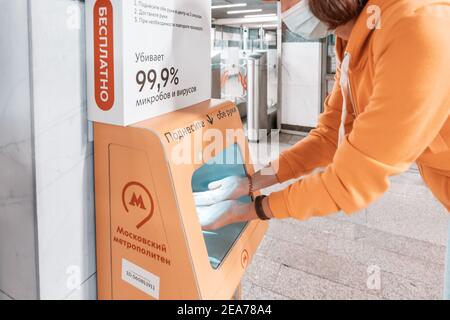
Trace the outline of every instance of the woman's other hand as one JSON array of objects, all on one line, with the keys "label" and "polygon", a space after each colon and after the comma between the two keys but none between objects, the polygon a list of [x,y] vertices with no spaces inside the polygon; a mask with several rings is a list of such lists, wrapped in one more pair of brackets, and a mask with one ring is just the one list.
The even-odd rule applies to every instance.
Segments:
[{"label": "woman's other hand", "polygon": [[[251,221],[259,219],[255,209],[254,203],[242,203],[230,200],[215,204],[216,205],[201,207],[197,207],[197,213],[199,217],[200,223],[204,231],[214,231],[231,224]],[[268,203],[267,198],[265,198],[262,204],[265,215],[270,218],[274,218]]]},{"label": "woman's other hand", "polygon": [[249,183],[249,179],[246,177],[232,176],[221,180],[212,182],[208,186],[208,191],[194,193],[194,197],[196,206],[209,206],[217,204],[224,201],[231,200],[237,200],[242,197],[249,195],[250,188]]},{"label": "woman's other hand", "polygon": [[214,231],[231,224],[253,220],[258,218],[255,211],[254,213],[253,204],[243,204],[233,200],[229,200],[209,206],[205,206],[197,207],[197,211],[202,229],[206,231]]}]

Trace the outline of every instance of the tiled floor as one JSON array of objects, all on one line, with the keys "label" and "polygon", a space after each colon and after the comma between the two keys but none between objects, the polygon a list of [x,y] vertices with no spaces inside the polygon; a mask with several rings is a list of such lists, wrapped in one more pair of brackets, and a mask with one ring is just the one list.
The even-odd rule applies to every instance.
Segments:
[{"label": "tiled floor", "polygon": [[[417,170],[413,168],[403,175],[392,179],[392,186],[389,192],[379,201],[360,213],[349,217],[341,214],[324,218],[315,218],[305,222],[291,220],[271,221],[270,228],[243,281],[243,299],[442,299],[445,249],[449,216],[447,212],[433,197],[428,189],[424,186]],[[301,138],[281,133],[279,137],[281,150],[286,149]],[[256,156],[257,145],[251,144],[253,158],[260,158],[258,167],[277,155]]]}]

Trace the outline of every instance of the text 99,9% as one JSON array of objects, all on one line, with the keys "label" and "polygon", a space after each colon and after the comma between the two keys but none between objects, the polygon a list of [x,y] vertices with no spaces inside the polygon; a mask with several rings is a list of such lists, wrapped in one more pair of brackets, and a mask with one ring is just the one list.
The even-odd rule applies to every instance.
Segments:
[{"label": "text 99,9%", "polygon": [[178,85],[180,81],[178,75],[179,70],[172,67],[170,68],[163,68],[159,74],[155,69],[148,70],[148,72],[141,70],[137,72],[136,77],[136,82],[140,87],[138,92],[142,92],[147,85],[151,91],[156,87],[159,93],[161,89],[166,87],[169,83],[172,84]]}]

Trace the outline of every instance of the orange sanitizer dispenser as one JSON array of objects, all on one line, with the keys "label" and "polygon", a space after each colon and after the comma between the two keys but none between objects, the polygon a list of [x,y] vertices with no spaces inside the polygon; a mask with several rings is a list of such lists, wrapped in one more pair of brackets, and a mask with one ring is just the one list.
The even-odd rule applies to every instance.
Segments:
[{"label": "orange sanitizer dispenser", "polygon": [[[98,299],[232,299],[240,285],[241,279],[267,229],[267,222],[256,221],[231,225],[214,232],[203,232],[198,217],[193,193],[207,190],[209,183],[231,176],[244,176],[254,173],[250,158],[248,145],[237,108],[230,101],[210,100],[199,104],[126,127],[98,123],[94,124],[95,144],[95,180],[96,202]],[[249,196],[238,200],[246,203],[253,200]]]}]

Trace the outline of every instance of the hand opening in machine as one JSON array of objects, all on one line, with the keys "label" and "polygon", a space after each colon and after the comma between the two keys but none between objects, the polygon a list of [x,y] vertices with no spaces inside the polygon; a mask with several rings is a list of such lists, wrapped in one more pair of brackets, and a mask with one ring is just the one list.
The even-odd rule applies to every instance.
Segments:
[{"label": "hand opening in machine", "polygon": [[[226,149],[194,172],[192,179],[192,189],[196,198],[197,208],[200,224],[205,225],[207,220],[214,219],[214,215],[217,215],[225,211],[232,205],[232,201],[221,201],[222,196],[218,195],[216,204],[214,199],[199,199],[199,195],[214,188],[214,183],[221,180],[228,184],[230,188],[224,188],[222,192],[231,192],[236,179],[245,178],[247,174],[243,157],[238,145],[234,144]],[[211,266],[217,270],[246,227],[248,223],[237,223],[225,227],[215,231],[203,231],[204,238]],[[246,196],[236,200],[241,203],[248,203],[252,201],[251,196]]]}]

